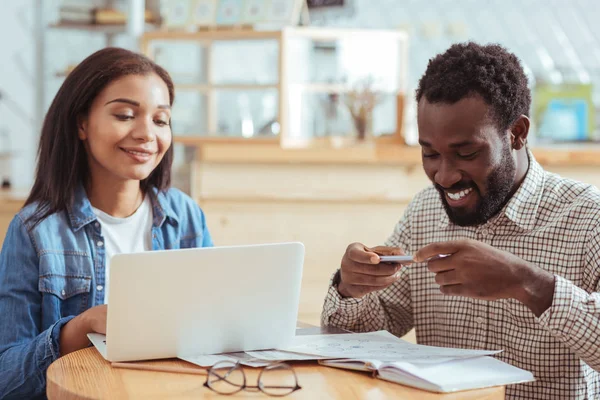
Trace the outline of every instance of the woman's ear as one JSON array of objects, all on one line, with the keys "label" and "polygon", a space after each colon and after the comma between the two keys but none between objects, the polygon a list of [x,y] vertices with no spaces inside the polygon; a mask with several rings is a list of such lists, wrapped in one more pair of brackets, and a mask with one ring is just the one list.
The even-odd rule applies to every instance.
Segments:
[{"label": "woman's ear", "polygon": [[513,124],[510,128],[511,138],[511,147],[516,150],[519,150],[525,147],[527,143],[527,139],[529,131],[530,125],[530,121],[528,117],[522,114]]},{"label": "woman's ear", "polygon": [[83,117],[84,116],[79,116],[77,119],[77,124],[78,136],[80,140],[86,140],[87,138],[87,127],[88,125],[87,118]]}]

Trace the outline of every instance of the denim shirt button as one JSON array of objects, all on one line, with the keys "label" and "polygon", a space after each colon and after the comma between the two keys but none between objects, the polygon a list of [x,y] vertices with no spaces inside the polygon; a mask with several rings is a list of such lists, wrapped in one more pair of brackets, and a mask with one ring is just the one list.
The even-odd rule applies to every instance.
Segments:
[{"label": "denim shirt button", "polygon": [[64,296],[66,295],[66,291],[64,289],[61,291],[61,295]]},{"label": "denim shirt button", "polygon": [[103,290],[103,286],[101,285],[99,285],[95,288],[99,291],[102,291]]},{"label": "denim shirt button", "polygon": [[102,247],[104,243],[102,241],[98,241],[97,244],[98,247]]}]

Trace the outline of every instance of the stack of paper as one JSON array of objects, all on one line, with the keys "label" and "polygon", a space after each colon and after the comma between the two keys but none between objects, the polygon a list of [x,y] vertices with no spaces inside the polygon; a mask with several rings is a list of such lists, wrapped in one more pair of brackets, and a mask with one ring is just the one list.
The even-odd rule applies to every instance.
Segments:
[{"label": "stack of paper", "polygon": [[532,381],[534,379],[531,373],[490,357],[500,350],[471,350],[418,345],[404,341],[385,331],[369,333],[297,336],[290,346],[276,350],[253,351],[215,355],[186,356],[181,359],[203,366],[211,366],[220,361],[238,362],[251,367],[260,367],[276,361],[307,360],[317,360],[324,365],[347,369],[375,372],[378,378],[436,392],[448,392]]},{"label": "stack of paper", "polygon": [[336,359],[363,359],[383,361],[400,361],[416,363],[438,363],[452,360],[496,354],[498,351],[456,349],[418,345],[410,343],[398,338],[387,331],[377,331],[379,332],[326,335],[310,335],[296,336],[292,344],[288,347],[276,350],[264,350],[211,355],[194,355],[180,356],[179,358],[201,366],[211,366],[220,361],[231,361],[250,366],[263,366],[275,361],[294,361]]}]

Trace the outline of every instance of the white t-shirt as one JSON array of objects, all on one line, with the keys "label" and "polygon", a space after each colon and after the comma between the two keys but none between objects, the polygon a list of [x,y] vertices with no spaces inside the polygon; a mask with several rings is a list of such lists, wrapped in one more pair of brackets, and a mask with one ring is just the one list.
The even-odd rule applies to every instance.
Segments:
[{"label": "white t-shirt", "polygon": [[152,238],[151,234],[153,213],[149,196],[146,196],[144,200],[137,210],[131,216],[124,218],[120,218],[114,217],[100,210],[93,207],[92,208],[100,224],[105,246],[105,269],[104,302],[108,302],[109,284],[110,258],[115,254],[139,252],[152,250]]}]

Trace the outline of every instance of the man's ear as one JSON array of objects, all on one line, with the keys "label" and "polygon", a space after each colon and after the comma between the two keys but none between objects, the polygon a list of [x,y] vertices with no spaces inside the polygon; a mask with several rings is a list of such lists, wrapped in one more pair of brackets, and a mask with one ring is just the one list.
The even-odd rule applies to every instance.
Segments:
[{"label": "man's ear", "polygon": [[87,132],[88,122],[86,117],[82,116],[78,116],[77,119],[77,124],[78,136],[80,140],[86,140],[87,138]]},{"label": "man's ear", "polygon": [[520,150],[526,146],[528,134],[529,134],[530,122],[529,118],[525,115],[521,115],[511,126],[509,129],[511,138],[511,147],[516,150]]}]

